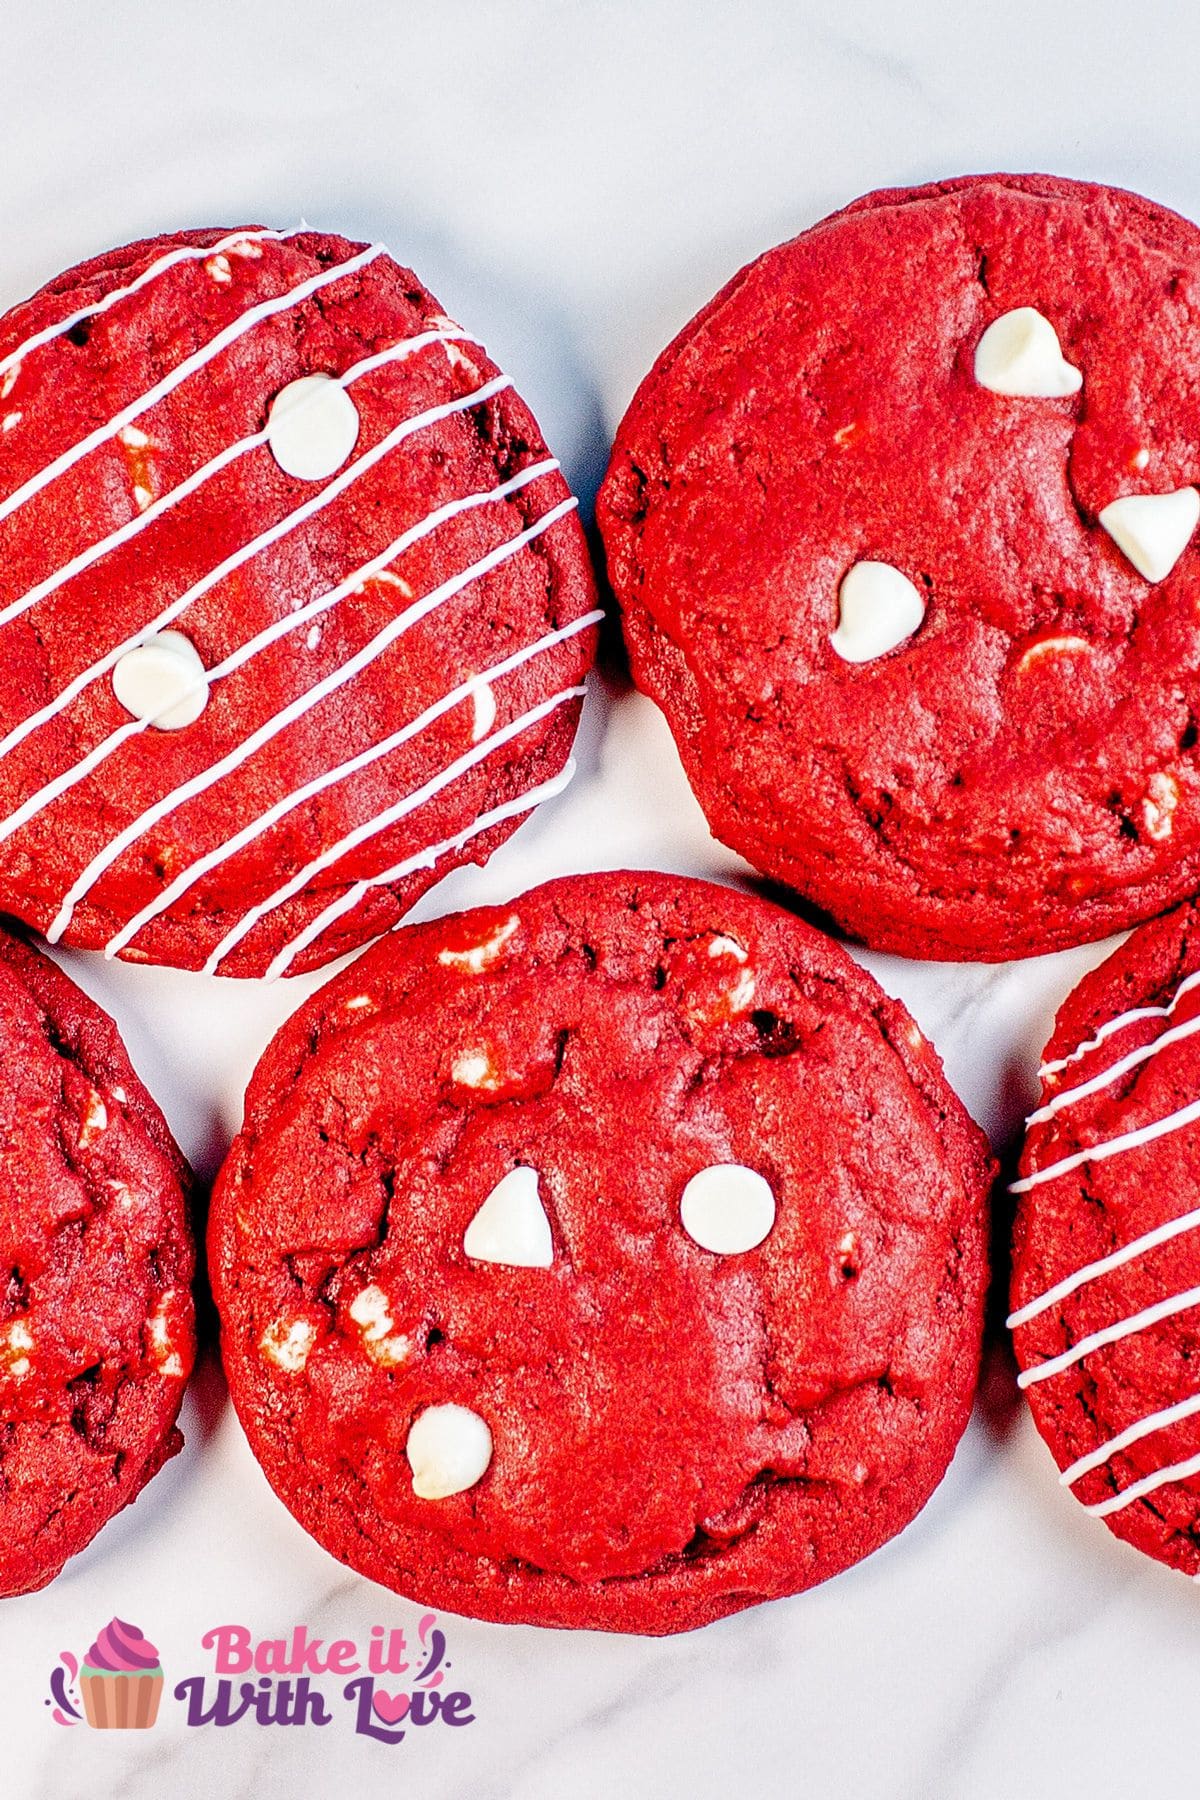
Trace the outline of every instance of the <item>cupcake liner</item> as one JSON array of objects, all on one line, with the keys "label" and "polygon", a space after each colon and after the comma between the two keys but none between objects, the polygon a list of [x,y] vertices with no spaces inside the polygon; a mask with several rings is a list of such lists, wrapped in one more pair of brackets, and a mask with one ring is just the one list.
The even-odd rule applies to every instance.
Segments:
[{"label": "cupcake liner", "polygon": [[148,1728],[155,1724],[163,1685],[162,1672],[153,1674],[81,1675],[80,1685],[88,1724],[95,1728]]}]

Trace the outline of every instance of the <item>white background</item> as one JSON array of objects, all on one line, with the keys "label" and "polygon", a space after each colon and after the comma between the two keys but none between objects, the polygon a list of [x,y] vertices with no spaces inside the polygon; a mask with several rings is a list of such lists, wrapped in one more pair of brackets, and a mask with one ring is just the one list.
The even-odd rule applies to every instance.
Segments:
[{"label": "white background", "polygon": [[[72,262],[140,235],[187,226],[308,221],[362,239],[381,235],[514,374],[589,509],[614,425],[654,353],[740,263],[866,189],[985,169],[1042,170],[1127,184],[1200,219],[1200,12],[1193,0],[809,5],[652,0],[573,4],[279,0],[230,6],[122,0],[6,0],[0,44],[0,306],[12,303]],[[1121,1546],[1057,1487],[1051,1462],[1019,1407],[1004,1350],[994,1346],[976,1418],[950,1475],[925,1513],[897,1543],[821,1590],[665,1643],[449,1622],[454,1679],[474,1694],[477,1724],[414,1734],[395,1750],[353,1738],[343,1717],[324,1730],[184,1729],[170,1700],[153,1734],[58,1730],[42,1702],[58,1651],[82,1651],[114,1611],[140,1624],[161,1648],[169,1682],[208,1668],[201,1632],[234,1618],[269,1636],[302,1622],[332,1638],[415,1621],[418,1610],[340,1568],[290,1521],[250,1458],[210,1360],[185,1407],[186,1452],[47,1592],[0,1605],[0,1791],[29,1800],[394,1793],[435,1797],[777,1794],[898,1800],[1194,1791],[1200,1735],[1200,1591]],[[709,839],[657,713],[609,670],[592,683],[575,786],[481,871],[462,872],[427,899],[422,914],[501,897],[570,869],[644,864],[738,879],[739,864]],[[199,1170],[210,1175],[237,1124],[244,1079],[271,1032],[319,977],[265,989],[73,958],[72,973],[117,1016],[136,1061]],[[940,1046],[957,1089],[1000,1147],[1011,1145],[1053,1009],[1098,950],[995,971],[865,959]]]}]

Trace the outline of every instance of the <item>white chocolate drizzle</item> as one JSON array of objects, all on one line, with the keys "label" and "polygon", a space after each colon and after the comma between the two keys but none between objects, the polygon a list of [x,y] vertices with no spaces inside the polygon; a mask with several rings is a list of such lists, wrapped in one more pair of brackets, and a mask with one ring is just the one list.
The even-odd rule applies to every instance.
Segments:
[{"label": "white chocolate drizzle", "polygon": [[1079,1151],[1046,1166],[1011,1184],[1009,1191],[1015,1194],[1024,1193],[1035,1187],[1069,1172],[1086,1163],[1106,1160],[1127,1150],[1151,1142],[1182,1128],[1200,1118],[1200,1101],[1193,1101],[1153,1122]]},{"label": "white chocolate drizzle", "polygon": [[[389,869],[357,883],[313,920],[278,954],[263,978],[271,981],[283,975],[296,957],[340,917],[353,910],[371,889],[394,883],[419,870],[432,869],[443,856],[459,851],[470,841],[511,818],[532,810],[562,792],[570,783],[576,771],[575,759],[569,758],[559,774],[538,784],[512,799],[486,811],[459,833],[404,859]],[[392,929],[399,929],[402,919]]]},{"label": "white chocolate drizzle", "polygon": [[109,420],[59,455],[0,502],[0,522],[9,517],[37,494],[170,394],[259,323],[292,308],[334,282],[358,272],[385,253],[385,246],[377,242],[352,258],[320,272],[281,294],[251,307]]},{"label": "white chocolate drizzle", "polygon": [[1010,1329],[1026,1323],[1078,1289],[1200,1225],[1200,1208],[1195,1208],[1146,1232],[1105,1256],[1085,1265],[1012,1313],[1006,1321]]},{"label": "white chocolate drizzle", "polygon": [[[154,901],[118,930],[106,948],[113,956],[206,872],[314,795],[370,764],[464,701],[476,702],[475,748],[378,818],[367,821],[309,867],[318,871],[412,810],[583,689],[577,686],[552,695],[497,732],[488,731],[496,712],[489,684],[599,621],[595,610],[514,652],[490,669],[474,673],[398,731],[296,789],[240,831],[184,870]],[[55,942],[68,927],[75,908],[124,850],[181,804],[215,784],[381,655],[406,630],[552,527],[577,505],[570,497],[394,617],[370,642],[213,764],[153,804],[98,852],[65,896],[49,932]],[[194,602],[333,502],[408,437],[459,412],[485,404],[512,384],[500,374],[462,395],[403,420],[304,503],[221,562],[130,637],[111,649],[0,740],[0,757],[9,752],[133,652],[162,633]],[[144,436],[133,422],[258,322],[293,307],[333,281],[354,274],[384,253],[379,244],[248,310],[104,425],[59,456],[0,503],[1,520],[115,434],[124,442]],[[547,457],[491,489],[462,496],[432,511],[334,588],[276,620],[196,679],[213,685],[287,634],[302,628],[373,579],[402,581],[386,567],[424,536],[471,508],[502,500],[559,466]],[[23,614],[187,499],[238,459],[271,442],[269,425],[229,446],[175,487],[53,573],[0,610],[0,625]],[[88,775],[131,738],[159,722],[164,713],[132,718],[28,797],[0,825],[1,843]],[[401,872],[425,866],[567,784],[573,764],[559,775],[474,820],[453,838],[406,859]],[[446,319],[434,327],[367,357],[332,380],[339,389],[426,346],[478,341]],[[113,291],[89,313],[104,311],[178,262],[203,258],[210,264],[256,237],[279,238],[292,233],[242,231],[204,250],[180,250],[154,264],[126,289]],[[74,315],[13,351],[0,367],[10,386],[24,357],[41,342],[71,329],[83,315]],[[262,915],[284,900],[282,890],[230,931],[209,962],[213,968]],[[395,870],[354,884],[355,903],[374,885],[401,878]],[[481,692],[492,701],[492,720],[477,705]],[[304,947],[296,941],[275,962],[288,961]],[[345,895],[325,911],[337,915],[348,909]],[[314,920],[301,936],[312,942]]]},{"label": "white chocolate drizzle", "polygon": [[1172,1016],[1180,1000],[1200,984],[1200,969],[1180,982],[1171,1001],[1165,1006],[1134,1008],[1115,1016],[1100,1026],[1092,1037],[1080,1045],[1067,1056],[1041,1065],[1038,1072],[1042,1079],[1058,1073],[1096,1049],[1111,1035],[1133,1023],[1153,1018],[1164,1018]]},{"label": "white chocolate drizzle", "polygon": [[1097,1350],[1124,1339],[1180,1313],[1200,1306],[1200,1285],[1154,1303],[1089,1334],[1058,1355],[1042,1363],[1021,1371],[1017,1384],[1023,1389],[1047,1379],[1075,1365]]},{"label": "white chocolate drizzle", "polygon": [[[248,911],[236,928],[221,941],[204,967],[211,973],[229,952],[262,918],[304,889],[318,875],[335,865],[343,856],[412,813],[498,750],[571,699],[581,698],[586,690],[579,684],[549,697],[490,735],[420,787],[319,853],[284,885]],[[269,978],[278,971],[273,963],[267,974]]]},{"label": "white chocolate drizzle", "polygon": [[1107,1463],[1113,1455],[1152,1434],[1195,1415],[1200,1409],[1200,1394],[1196,1394],[1172,1405],[1145,1415],[1090,1452],[1081,1457],[1060,1473],[1059,1481],[1062,1486],[1072,1486],[1084,1476]]},{"label": "white chocolate drizzle", "polygon": [[[21,615],[125,543],[192,495],[243,456],[268,442],[266,428],[233,443],[125,524],[80,553],[14,601],[0,609],[0,626]],[[438,330],[419,333],[359,362],[335,379],[343,389],[391,361],[402,360],[427,346],[444,342],[445,332]],[[272,532],[282,536],[329,504],[326,490],[289,514]],[[359,458],[347,473],[355,481],[380,459],[372,453],[372,459]],[[232,571],[222,563],[220,574],[204,578],[212,585]],[[188,605],[209,588],[189,590],[183,605]],[[331,498],[337,498],[350,483],[349,479],[336,488]],[[247,561],[246,548],[234,554]],[[264,546],[256,540],[251,556]],[[421,415],[423,425],[431,422],[426,415]]]},{"label": "white chocolate drizzle", "polygon": [[[172,906],[198,880],[314,796],[387,755],[469,698],[478,677],[473,677],[449,691],[398,731],[289,793],[223,843],[190,864],[159,895],[128,922],[105,946],[105,956],[111,959],[130,943],[147,923]],[[544,652],[599,622],[603,615],[598,609],[522,648],[486,672],[488,680],[497,680]]]},{"label": "white chocolate drizzle", "polygon": [[[302,223],[284,230],[262,229],[246,229],[234,232],[208,247],[178,247],[152,262],[133,282],[110,291],[98,302],[79,309],[52,325],[44,328],[0,358],[0,378],[19,367],[32,352],[84,323],[105,313],[122,300],[136,294],[170,269],[191,261],[203,261],[239,245],[269,241],[281,241],[307,231],[309,227]],[[9,389],[0,388],[1,398]]]},{"label": "white chocolate drizzle", "polygon": [[1073,1088],[1064,1090],[1030,1115],[1026,1127],[1048,1120],[1067,1107],[1108,1087],[1123,1076],[1175,1043],[1185,1040],[1200,1031],[1200,1013],[1121,1058],[1099,1074]]},{"label": "white chocolate drizzle", "polygon": [[[249,543],[235,551],[148,622],[72,680],[54,699],[26,718],[0,739],[0,758],[7,754],[41,725],[49,721],[117,663],[125,653],[172,624],[189,607],[232,574],[329,505],[415,431],[485,401],[512,384],[507,377],[498,377],[484,387],[401,422],[384,438],[345,469],[321,491]],[[0,823],[0,842],[28,816],[24,807]],[[355,574],[356,582],[368,579],[376,561],[390,560],[401,552],[391,547]],[[312,616],[307,608],[287,624]],[[420,535],[432,527],[421,521]],[[89,761],[86,773],[97,765]]]},{"label": "white chocolate drizzle", "polygon": [[[223,757],[149,807],[120,832],[93,858],[67,893],[46,937],[56,943],[69,925],[75,908],[109,866],[150,827],[163,819],[188,799],[196,797],[249,759],[288,726],[296,722],[331,693],[347,684],[378,657],[421,617],[519,551],[575,508],[574,497],[557,505],[530,526],[431,591],[419,602],[396,617],[357,653],[269,719]],[[305,615],[298,612],[286,621],[292,629]]]},{"label": "white chocolate drizzle", "polygon": [[[1007,1322],[1014,1329],[1038,1317],[1084,1286],[1199,1228],[1200,1207],[1195,1207],[1146,1231],[1102,1257],[1078,1268],[1011,1313]],[[1018,1383],[1022,1390],[1073,1368],[1096,1352],[1200,1306],[1200,1287],[1192,1287],[1163,1298],[1086,1335],[1063,1352],[1019,1373]],[[1061,1485],[1072,1486],[1148,1436],[1200,1414],[1200,1393],[1143,1414],[1068,1466],[1059,1475]],[[1049,1120],[1066,1107],[1104,1089],[1169,1046],[1200,1032],[1199,1017],[1184,1022],[1113,1062],[1099,1074],[1057,1095],[1030,1116],[1030,1125]],[[1193,1102],[1138,1130],[1128,1132],[1035,1172],[1013,1188],[1020,1192],[1090,1160],[1098,1160],[1151,1141],[1200,1118],[1200,1103]],[[1112,1034],[1137,1021],[1171,1018],[1183,997],[1200,985],[1200,970],[1181,980],[1166,1006],[1132,1008],[1110,1020],[1067,1056],[1042,1065],[1042,1077],[1053,1076],[1101,1046]],[[1169,1462],[1084,1508],[1093,1517],[1107,1518],[1161,1488],[1200,1475],[1200,1454]]]}]

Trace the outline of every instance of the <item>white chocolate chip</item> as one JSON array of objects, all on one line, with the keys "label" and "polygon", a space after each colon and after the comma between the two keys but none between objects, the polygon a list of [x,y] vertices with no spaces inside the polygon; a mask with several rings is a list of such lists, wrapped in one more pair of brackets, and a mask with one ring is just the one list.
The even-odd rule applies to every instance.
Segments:
[{"label": "white chocolate chip", "polygon": [[31,1357],[27,1354],[34,1348],[34,1339],[28,1326],[23,1319],[18,1318],[0,1330],[0,1371],[18,1379],[28,1374],[32,1366]]},{"label": "white chocolate chip", "polygon": [[1126,496],[1111,503],[1099,513],[1099,522],[1131,563],[1148,582],[1159,582],[1169,575],[1190,541],[1200,518],[1200,492],[1189,486],[1167,494]]},{"label": "white chocolate chip", "polygon": [[174,1290],[170,1290],[162,1295],[155,1310],[148,1319],[148,1335],[157,1365],[163,1375],[178,1377],[184,1374],[183,1361],[171,1338],[167,1318],[168,1308],[175,1298]]},{"label": "white chocolate chip", "polygon": [[226,285],[232,282],[232,271],[227,257],[222,253],[208,259],[204,265],[211,278],[219,284]]},{"label": "white chocolate chip", "polygon": [[756,978],[750,970],[743,969],[728,994],[727,1001],[731,1013],[735,1014],[747,1011],[752,1007],[756,993]]},{"label": "white chocolate chip", "polygon": [[472,735],[472,742],[479,742],[491,730],[497,715],[497,707],[492,687],[487,682],[479,682],[471,689],[474,713]]},{"label": "white chocolate chip", "polygon": [[362,1289],[349,1307],[350,1316],[360,1327],[364,1336],[371,1339],[383,1338],[391,1331],[394,1321],[388,1309],[389,1304],[383,1291],[376,1285],[371,1284]]},{"label": "white chocolate chip", "polygon": [[495,1089],[500,1085],[499,1074],[486,1050],[469,1050],[461,1053],[453,1063],[451,1073],[455,1082],[462,1086],[479,1089]]},{"label": "white chocolate chip", "polygon": [[0,381],[0,400],[6,400],[13,390],[20,375],[22,364],[18,362],[9,368]]},{"label": "white chocolate chip", "polygon": [[876,561],[863,561],[854,565],[841,582],[839,593],[839,624],[830,641],[835,652],[848,662],[857,664],[870,661],[897,647],[916,631],[925,617],[925,600],[912,582],[892,565]]},{"label": "white chocolate chip", "polygon": [[0,430],[7,432],[13,429],[21,422],[23,415],[20,411],[14,411],[5,415],[0,423]]},{"label": "white chocolate chip", "polygon": [[464,1235],[463,1248],[469,1259],[520,1267],[549,1268],[553,1261],[553,1242],[550,1224],[539,1195],[539,1177],[534,1169],[518,1165],[497,1183],[471,1220]]},{"label": "white chocolate chip", "polygon": [[748,952],[732,938],[722,935],[717,935],[710,942],[708,948],[708,954],[710,958],[725,956],[733,957],[738,963],[743,964],[748,960]]},{"label": "white chocolate chip", "polygon": [[487,938],[464,949],[444,949],[438,953],[438,960],[441,965],[460,968],[476,975],[494,963],[517,928],[519,921],[517,915],[511,915]]},{"label": "white chocolate chip", "polygon": [[101,1094],[93,1089],[90,1093],[78,1136],[78,1144],[80,1148],[86,1148],[102,1134],[108,1125],[108,1113]]},{"label": "white chocolate chip", "polygon": [[150,446],[151,440],[148,434],[139,427],[132,425],[125,425],[118,434],[120,441],[125,447],[136,450],[146,449]]},{"label": "white chocolate chip", "polygon": [[455,342],[446,342],[442,346],[451,367],[460,370],[477,379],[480,373],[478,366]]},{"label": "white chocolate chip", "polygon": [[288,1373],[299,1373],[305,1366],[316,1338],[315,1328],[309,1320],[299,1317],[290,1320],[282,1317],[272,1322],[260,1337],[260,1349],[263,1355]]},{"label": "white chocolate chip", "polygon": [[493,1440],[486,1422],[470,1409],[452,1403],[429,1406],[417,1416],[408,1434],[406,1452],[412,1473],[413,1492],[420,1498],[441,1499],[469,1489],[479,1481],[490,1466],[493,1450]]},{"label": "white chocolate chip", "polygon": [[360,424],[358,412],[348,393],[328,374],[315,374],[298,379],[281,390],[272,403],[267,422],[267,442],[277,463],[287,474],[301,480],[316,481],[332,476],[350,456],[358,439]]},{"label": "white chocolate chip", "polygon": [[319,646],[321,639],[321,627],[313,624],[306,636],[306,646],[311,651],[315,651]]},{"label": "white chocolate chip", "polygon": [[1040,398],[1064,397],[1076,393],[1082,385],[1082,373],[1064,358],[1056,330],[1049,320],[1032,307],[1021,307],[1003,314],[985,329],[975,352],[974,377],[981,386],[1004,396]]},{"label": "white chocolate chip", "polygon": [[167,731],[179,730],[197,721],[207,705],[209,694],[208,677],[201,658],[188,638],[180,632],[165,630],[124,654],[112,670],[112,686],[117,699],[134,717],[150,723],[155,729]]},{"label": "white chocolate chip", "polygon": [[364,592],[366,587],[372,584],[387,585],[396,587],[406,599],[413,599],[414,591],[410,584],[401,577],[388,570],[379,570],[369,577],[362,585],[355,589],[356,594]]},{"label": "white chocolate chip", "polygon": [[681,1200],[681,1221],[689,1236],[703,1248],[717,1254],[727,1255],[747,1252],[763,1242],[774,1225],[776,1210],[775,1199],[769,1184],[760,1174],[740,1164],[713,1164],[688,1181]]},{"label": "white chocolate chip", "polygon": [[1017,672],[1023,672],[1045,658],[1055,658],[1064,655],[1090,653],[1092,646],[1086,639],[1073,635],[1058,635],[1037,640],[1028,647],[1017,662]]},{"label": "white chocolate chip", "polygon": [[1172,816],[1178,804],[1180,793],[1179,785],[1173,777],[1163,772],[1158,772],[1151,776],[1148,786],[1148,796],[1141,801],[1146,834],[1154,840],[1161,841],[1170,836],[1173,828]]},{"label": "white chocolate chip", "polygon": [[349,1315],[359,1327],[366,1349],[374,1359],[392,1367],[408,1358],[412,1348],[411,1340],[399,1334],[392,1335],[394,1322],[386,1295],[377,1285],[371,1284],[361,1290],[349,1307]]}]

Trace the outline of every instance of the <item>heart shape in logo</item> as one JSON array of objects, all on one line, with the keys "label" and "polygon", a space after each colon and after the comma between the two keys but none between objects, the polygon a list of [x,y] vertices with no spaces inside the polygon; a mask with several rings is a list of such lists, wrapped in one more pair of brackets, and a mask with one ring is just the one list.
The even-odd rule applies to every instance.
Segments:
[{"label": "heart shape in logo", "polygon": [[410,1705],[410,1696],[405,1693],[389,1694],[384,1691],[375,1690],[372,1697],[372,1706],[374,1711],[385,1725],[394,1726],[406,1715]]}]

